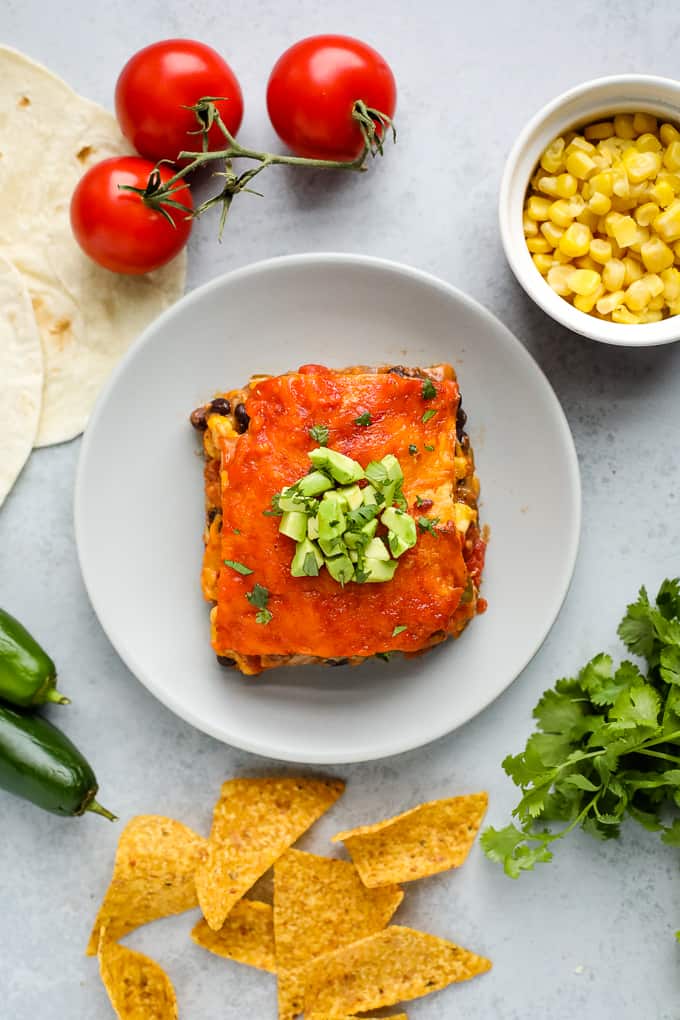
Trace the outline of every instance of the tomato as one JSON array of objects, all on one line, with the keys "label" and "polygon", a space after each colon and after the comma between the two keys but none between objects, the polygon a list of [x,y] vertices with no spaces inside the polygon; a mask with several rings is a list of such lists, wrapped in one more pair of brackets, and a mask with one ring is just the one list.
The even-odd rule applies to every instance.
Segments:
[{"label": "tomato", "polygon": [[392,72],[382,57],[371,47],[356,39],[338,35],[321,35],[304,39],[290,48],[279,58],[270,75],[267,91],[267,107],[272,125],[283,142],[300,156],[350,162],[359,155],[364,145],[361,131],[352,116],[353,103],[362,99],[368,107],[377,110],[391,118],[396,107],[396,86]]},{"label": "tomato", "polygon": [[[120,184],[145,189],[150,175],[155,169],[154,164],[135,155],[107,159],[91,167],[79,182],[72,196],[70,211],[72,229],[77,242],[87,255],[104,268],[123,274],[141,274],[149,272],[167,263],[184,247],[191,231],[192,219],[173,207],[167,210],[175,225],[170,224],[162,213],[146,204],[140,195],[130,191],[120,190]],[[190,212],[193,206],[189,189],[172,191],[172,200],[179,202]],[[172,170],[165,165],[157,169],[162,184],[172,178]]]},{"label": "tomato", "polygon": [[[201,137],[194,133],[198,127],[195,113],[183,107],[191,106],[203,97],[225,97],[216,105],[225,124],[233,136],[238,130],[243,116],[243,99],[238,81],[226,61],[212,48],[202,43],[186,39],[172,39],[155,43],[137,52],[125,65],[117,81],[115,92],[116,113],[122,132],[141,155],[154,161],[165,159],[175,160],[181,150],[197,151],[201,150]],[[213,150],[227,147],[225,138],[217,126],[213,125],[209,133],[209,148]]]}]

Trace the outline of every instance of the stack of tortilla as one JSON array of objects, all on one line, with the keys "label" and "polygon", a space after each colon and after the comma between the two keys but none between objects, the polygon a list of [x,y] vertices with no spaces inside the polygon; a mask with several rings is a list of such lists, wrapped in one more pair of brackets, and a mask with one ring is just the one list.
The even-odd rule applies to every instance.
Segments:
[{"label": "stack of tortilla", "polygon": [[183,293],[187,258],[184,252],[163,268],[144,276],[119,276],[99,267],[84,255],[72,236],[69,219],[70,198],[79,178],[93,164],[111,156],[131,153],[114,117],[103,108],[77,95],[65,82],[16,51],[0,45],[0,433],[0,506],[6,497],[34,446],[47,446],[74,438],[82,431],[102,384],[132,341],[165,308]]}]

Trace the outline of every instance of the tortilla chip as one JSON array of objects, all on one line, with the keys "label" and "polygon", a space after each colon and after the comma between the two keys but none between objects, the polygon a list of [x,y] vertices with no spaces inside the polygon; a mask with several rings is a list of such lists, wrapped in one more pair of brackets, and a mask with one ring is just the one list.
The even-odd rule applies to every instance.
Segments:
[{"label": "tortilla chip", "polygon": [[444,988],[452,983],[469,979],[490,969],[490,961],[441,938],[405,927],[393,926],[311,963],[306,972],[305,1014],[326,1013],[331,1018],[338,1018],[410,1000]]},{"label": "tortilla chip", "polygon": [[425,803],[393,818],[374,824],[339,833],[333,838],[333,842],[343,842],[351,856],[364,884],[370,888],[396,883],[412,881],[460,866],[465,860],[472,846],[487,808],[488,794],[483,792]]},{"label": "tortilla chip", "polygon": [[113,1008],[120,1020],[178,1020],[177,1002],[173,986],[168,976],[158,964],[149,957],[107,940],[103,939],[99,949],[100,974]]},{"label": "tortilla chip", "polygon": [[[314,1013],[307,1018],[307,1020],[373,1020],[369,1017],[346,1016],[338,1017],[332,1017],[327,1013]],[[408,1020],[407,1014],[403,1013],[396,1015],[392,1015],[380,1018],[375,1018],[375,1020]]]},{"label": "tortilla chip", "polygon": [[196,944],[219,956],[263,970],[276,973],[273,915],[273,908],[270,904],[249,900],[242,900],[234,906],[221,929],[215,933],[202,918],[192,930],[191,937]]},{"label": "tortilla chip", "polygon": [[396,885],[370,891],[363,885],[352,863],[290,849],[277,862],[274,869],[274,920],[277,966],[279,974],[279,1020],[289,1020],[302,1010],[305,981],[300,969],[311,960],[384,929],[403,899],[403,893]]},{"label": "tortilla chip", "polygon": [[121,834],[115,859],[112,879],[96,918],[86,952],[90,955],[96,955],[101,928],[106,928],[106,939],[116,941],[139,926],[163,917],[183,912],[196,906],[198,902],[193,875],[206,852],[207,841],[179,822],[162,816],[149,815],[132,818]]},{"label": "tortilla chip", "polygon": [[220,798],[216,805],[206,858],[196,872],[196,884],[200,906],[209,926],[214,930],[218,930],[234,905],[256,881],[337,799],[344,790],[344,783],[338,780],[319,780],[303,778],[231,779],[223,784]]}]

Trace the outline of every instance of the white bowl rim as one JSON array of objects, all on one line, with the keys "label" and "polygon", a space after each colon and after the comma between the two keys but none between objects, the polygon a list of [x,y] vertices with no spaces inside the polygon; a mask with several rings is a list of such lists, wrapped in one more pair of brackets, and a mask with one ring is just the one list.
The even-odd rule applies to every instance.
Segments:
[{"label": "white bowl rim", "polygon": [[[75,537],[81,577],[99,623],[117,654],[136,679],[165,707],[198,730],[228,745],[274,760],[313,765],[338,765],[380,760],[427,746],[457,730],[483,711],[515,682],[543,645],[557,619],[570,588],[575,569],[582,527],[582,489],[578,457],[567,417],[549,379],[528,350],[507,326],[483,305],[445,280],[429,272],[394,260],[363,254],[340,252],[309,252],[272,257],[254,262],[222,274],[192,290],[158,316],[132,344],[114,370],[101,392],[84,433],[78,460],[73,503]],[[176,312],[179,305],[192,305],[202,300],[203,296],[231,281],[272,269],[277,265],[296,267],[323,263],[372,267],[396,273],[449,294],[501,330],[520,358],[524,359],[540,374],[552,399],[554,412],[564,439],[570,477],[571,512],[574,522],[561,576],[546,623],[511,680],[493,686],[472,712],[452,728],[447,722],[423,741],[403,743],[396,737],[390,746],[383,746],[371,755],[350,753],[339,757],[337,753],[306,755],[299,752],[293,753],[285,746],[263,746],[256,741],[232,734],[226,737],[221,727],[211,725],[181,705],[136,664],[136,657],[127,644],[101,620],[81,556],[81,535],[85,526],[82,506],[85,468],[95,425],[105,409],[110,394],[140,346],[148,343],[153,336]]]},{"label": "white bowl rim", "polygon": [[[511,223],[513,210],[510,193],[516,165],[526,148],[530,138],[550,117],[575,99],[592,94],[595,101],[597,91],[619,85],[623,87],[650,86],[675,95],[680,119],[680,80],[653,75],[632,73],[600,77],[583,82],[558,95],[538,110],[525,125],[514,143],[506,160],[500,185],[498,211],[502,244],[509,264],[516,278],[525,291],[545,313],[575,333],[606,344],[627,347],[653,347],[680,341],[680,314],[655,323],[633,325],[613,323],[598,319],[576,309],[557,295],[540,275],[531,261],[526,248],[519,250]],[[653,109],[654,102],[645,97],[639,100],[640,104]]]}]

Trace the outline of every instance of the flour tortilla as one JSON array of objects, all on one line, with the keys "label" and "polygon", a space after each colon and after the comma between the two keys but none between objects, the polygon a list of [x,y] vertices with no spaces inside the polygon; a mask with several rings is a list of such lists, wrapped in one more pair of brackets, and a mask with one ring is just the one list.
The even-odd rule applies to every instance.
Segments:
[{"label": "flour tortilla", "polygon": [[43,347],[45,374],[42,415],[35,445],[45,446],[71,439],[82,431],[101,386],[128,346],[153,319],[183,293],[186,269],[185,252],[156,272],[140,277],[121,276],[98,267],[83,254],[73,238],[68,217],[71,194],[84,171],[100,160],[132,151],[121,134],[114,117],[103,108],[77,95],[67,84],[40,65],[8,47],[0,46],[0,252],[22,272],[32,300]]},{"label": "flour tortilla", "polygon": [[0,506],[4,502],[32,449],[39,426],[43,384],[43,361],[40,338],[27,289],[19,272],[5,259],[0,256],[0,432],[2,439],[0,446]]}]

